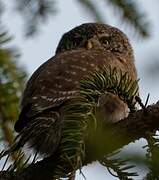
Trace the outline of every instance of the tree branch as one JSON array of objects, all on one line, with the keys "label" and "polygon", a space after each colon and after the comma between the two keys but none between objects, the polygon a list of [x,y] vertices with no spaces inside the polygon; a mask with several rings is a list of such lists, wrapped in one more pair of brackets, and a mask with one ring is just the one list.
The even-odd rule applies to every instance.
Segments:
[{"label": "tree branch", "polygon": [[[129,144],[129,143],[139,139],[139,138],[143,138],[147,136],[147,134],[155,133],[155,131],[159,129],[159,102],[157,103],[149,106],[145,109],[138,110],[137,112],[132,113],[126,118],[114,124],[106,130],[103,132],[99,132],[96,136],[91,139],[89,143],[89,147],[87,147],[87,142],[86,145],[86,157],[85,161],[83,165],[85,165],[92,162],[92,161],[101,159],[103,156],[116,150],[123,147],[125,145]],[[35,179],[42,180],[42,179],[51,180],[54,174],[54,170],[56,163],[58,160],[58,155],[57,154],[53,156],[55,157],[49,157],[30,165],[19,172],[1,171],[0,174],[0,179],[3,180],[31,180]],[[99,136],[100,138],[100,144],[99,141]]]}]

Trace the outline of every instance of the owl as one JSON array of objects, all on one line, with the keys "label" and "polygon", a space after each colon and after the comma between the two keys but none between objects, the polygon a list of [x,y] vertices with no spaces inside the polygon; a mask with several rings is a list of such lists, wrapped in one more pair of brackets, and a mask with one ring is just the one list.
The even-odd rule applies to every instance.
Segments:
[{"label": "owl", "polygon": [[[56,50],[55,56],[50,59],[40,66],[33,74],[26,85],[21,102],[21,110],[19,118],[15,124],[15,131],[19,133],[19,146],[22,146],[27,143],[36,150],[42,154],[48,155],[52,155],[57,149],[61,139],[63,124],[63,109],[67,102],[79,94],[80,85],[80,81],[91,73],[95,72],[95,71],[108,66],[119,68],[123,72],[127,72],[133,81],[137,79],[136,69],[135,69],[133,52],[132,48],[127,37],[123,32],[116,28],[108,25],[97,23],[87,23],[76,27],[63,35]],[[99,98],[99,106],[103,107],[102,105],[104,102],[104,110],[107,121],[114,122],[118,121],[126,116],[127,116],[128,108],[126,104],[116,96],[108,92],[103,97]]]}]

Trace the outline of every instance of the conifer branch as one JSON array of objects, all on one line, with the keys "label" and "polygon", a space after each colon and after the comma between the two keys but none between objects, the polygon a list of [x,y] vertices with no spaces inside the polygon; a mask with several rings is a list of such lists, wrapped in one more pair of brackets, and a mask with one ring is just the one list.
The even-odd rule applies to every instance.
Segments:
[{"label": "conifer branch", "polygon": [[[99,143],[99,138],[94,139],[94,143],[92,147],[89,147],[94,151],[99,153],[94,158],[93,154],[86,155],[87,158],[83,164],[84,165],[85,165],[92,162],[93,161],[101,159],[103,156],[123,147],[124,146],[141,138],[147,137],[147,133],[153,133],[157,130],[159,129],[159,125],[158,121],[159,117],[159,103],[158,103],[151,105],[146,108],[147,112],[147,114],[146,115],[144,110],[140,110],[135,112],[131,114],[126,118],[114,124],[111,128],[109,126],[109,132],[105,133],[106,136],[100,136],[100,141],[104,143]],[[22,169],[21,172],[14,172],[14,173],[9,171],[0,173],[0,178],[4,178],[4,180],[10,180],[16,178],[16,180],[24,180],[29,179],[29,178],[42,180],[42,178],[46,179],[47,180],[51,180],[50,175],[54,176],[54,171],[55,165],[58,161],[56,154],[55,157],[50,157],[30,165],[26,168]],[[111,140],[111,146],[107,146],[110,145],[110,138]],[[101,151],[102,148],[102,153]]]}]

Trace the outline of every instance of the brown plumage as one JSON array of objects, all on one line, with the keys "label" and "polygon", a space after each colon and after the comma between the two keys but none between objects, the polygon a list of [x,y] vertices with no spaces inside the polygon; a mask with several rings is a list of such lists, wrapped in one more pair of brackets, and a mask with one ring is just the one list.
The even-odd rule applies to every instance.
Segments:
[{"label": "brown plumage", "polygon": [[[79,93],[80,80],[85,77],[90,73],[105,66],[110,66],[118,68],[125,72],[127,72],[134,81],[137,77],[134,62],[133,51],[126,35],[116,28],[107,25],[95,23],[87,23],[77,27],[65,34],[63,36],[57,48],[55,56],[47,61],[36,70],[28,82],[22,98],[21,107],[21,112],[18,120],[15,125],[15,130],[21,134],[18,139],[19,143],[19,146],[23,146],[27,142],[41,153],[49,155],[53,154],[56,150],[60,141],[63,122],[63,108],[67,101]],[[127,115],[127,105],[121,101],[118,97],[109,93],[104,96],[104,99],[99,99],[99,107],[104,103],[106,108],[108,102],[109,103],[109,107],[101,111],[106,111],[107,119],[113,122],[119,120]]]}]

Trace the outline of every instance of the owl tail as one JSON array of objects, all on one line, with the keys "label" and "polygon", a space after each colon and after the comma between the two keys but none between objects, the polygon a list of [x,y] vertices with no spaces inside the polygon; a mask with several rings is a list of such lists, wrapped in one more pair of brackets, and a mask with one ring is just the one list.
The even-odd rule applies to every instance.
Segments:
[{"label": "owl tail", "polygon": [[0,152],[0,160],[4,157],[13,153],[21,148],[21,147],[19,143],[20,142],[14,142],[16,143],[12,143],[14,144],[8,149]]},{"label": "owl tail", "polygon": [[20,136],[23,134],[23,130],[21,133],[17,135],[13,143],[10,148],[9,148],[6,150],[1,151],[0,154],[0,159],[1,159],[6,156],[9,155],[10,155],[18,150],[22,147],[23,147],[26,142],[27,135],[25,139],[24,139]]},{"label": "owl tail", "polygon": [[58,118],[60,117],[58,113],[50,111],[51,112],[46,112],[33,119],[28,123],[26,127],[23,128],[21,132],[17,135],[13,144],[8,150],[4,151],[2,151],[0,155],[0,159],[5,156],[10,154],[18,150],[26,144],[26,143],[37,152],[44,155],[52,155],[57,148],[58,145],[60,140],[61,135],[62,121]]}]

